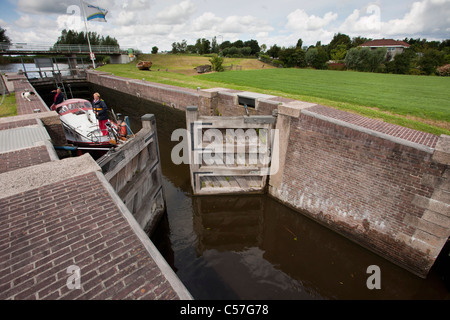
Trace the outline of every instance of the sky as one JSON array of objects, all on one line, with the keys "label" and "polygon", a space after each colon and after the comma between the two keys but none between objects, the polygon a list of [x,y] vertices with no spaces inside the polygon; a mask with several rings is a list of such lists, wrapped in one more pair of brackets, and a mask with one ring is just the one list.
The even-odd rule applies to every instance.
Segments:
[{"label": "sky", "polygon": [[[343,33],[353,37],[359,36],[375,39],[425,38],[429,40],[441,40],[450,39],[450,0],[402,0],[392,1],[378,0],[374,2],[363,0],[316,0],[176,0],[86,0],[86,2],[108,10],[106,17],[107,22],[87,22],[87,29],[104,36],[108,35],[117,39],[122,48],[134,48],[148,54],[154,45],[161,51],[171,50],[172,43],[186,40],[188,44],[194,44],[200,37],[211,41],[214,36],[219,44],[223,41],[249,40],[253,39],[258,41],[259,45],[266,44],[267,48],[275,44],[282,47],[295,46],[299,38],[303,40],[303,45],[314,45],[318,40],[323,44],[328,44],[336,33]],[[86,31],[79,0],[0,0],[0,27],[6,30],[6,35],[15,43],[50,45],[54,44],[64,28],[79,31]]]}]

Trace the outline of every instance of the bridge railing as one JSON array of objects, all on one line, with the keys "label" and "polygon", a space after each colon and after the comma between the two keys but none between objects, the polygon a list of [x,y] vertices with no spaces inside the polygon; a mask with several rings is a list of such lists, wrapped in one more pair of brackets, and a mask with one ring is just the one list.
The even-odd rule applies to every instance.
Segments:
[{"label": "bridge railing", "polygon": [[[23,52],[30,53],[34,52],[65,53],[81,53],[88,54],[90,51],[88,45],[68,44],[62,44],[50,46],[50,45],[29,44],[25,43],[12,43],[10,44],[0,43],[0,52]],[[126,50],[122,49],[118,46],[114,46],[92,45],[92,52],[99,54],[117,54],[126,53]]]}]

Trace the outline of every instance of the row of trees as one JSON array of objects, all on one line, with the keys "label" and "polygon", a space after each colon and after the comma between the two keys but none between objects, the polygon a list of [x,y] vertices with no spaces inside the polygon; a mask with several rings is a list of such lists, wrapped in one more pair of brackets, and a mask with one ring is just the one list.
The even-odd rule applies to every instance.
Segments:
[{"label": "row of trees", "polygon": [[392,58],[385,48],[380,48],[376,50],[372,50],[369,48],[360,47],[360,45],[370,40],[362,37],[357,37],[352,39],[347,35],[339,33],[335,35],[331,42],[327,45],[323,45],[318,41],[315,46],[303,47],[301,38],[295,47],[282,48],[275,45],[270,48],[266,53],[259,56],[265,61],[274,63],[286,67],[312,67],[318,69],[351,69],[360,71],[381,72],[404,74],[431,74],[435,73],[438,67],[443,65],[450,64],[450,40],[438,41],[428,41],[425,39],[412,39],[405,38],[403,41],[410,44],[410,48]]},{"label": "row of trees", "polygon": [[200,54],[200,55],[209,54],[219,54],[226,57],[247,56],[253,56],[258,54],[261,49],[259,45],[257,40],[253,40],[245,41],[239,40],[232,43],[229,41],[224,41],[219,45],[215,36],[210,42],[208,39],[203,38],[199,38],[194,45],[188,45],[186,40],[182,40],[181,42],[176,42],[172,43],[172,47],[171,54],[183,53]]},{"label": "row of trees", "polygon": [[54,45],[63,44],[88,44],[88,38],[91,45],[117,46],[119,46],[118,42],[115,38],[108,36],[105,37],[100,35],[95,32],[90,32],[86,33],[82,31],[80,32],[69,30],[64,29]]},{"label": "row of trees", "polygon": [[320,41],[313,46],[303,46],[303,42],[300,38],[295,46],[281,47],[275,44],[268,48],[264,43],[260,46],[256,40],[245,41],[240,40],[233,42],[225,41],[218,45],[216,37],[210,41],[203,38],[196,41],[195,45],[188,45],[186,41],[172,43],[172,53],[217,54],[222,57],[232,57],[255,56],[264,62],[280,67],[297,67],[301,68],[308,67],[319,69],[351,69],[361,71],[397,73],[402,74],[433,74],[439,66],[450,64],[450,40],[440,41],[428,41],[424,39],[405,38],[403,41],[409,44],[410,48],[406,49],[404,53],[396,55],[395,59],[384,49],[373,50],[359,46],[372,39],[361,37],[350,38],[347,34],[337,33],[328,45],[322,45]]}]

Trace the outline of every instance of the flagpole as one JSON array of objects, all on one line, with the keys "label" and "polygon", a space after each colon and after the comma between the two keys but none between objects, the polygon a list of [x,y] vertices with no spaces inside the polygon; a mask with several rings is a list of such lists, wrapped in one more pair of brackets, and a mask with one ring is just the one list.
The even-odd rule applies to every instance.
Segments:
[{"label": "flagpole", "polygon": [[88,30],[87,25],[87,19],[83,2],[83,0],[80,0],[81,7],[83,12],[83,18],[86,30],[86,37],[87,37],[90,54],[90,57],[92,61],[93,66],[94,70],[96,67],[95,62],[92,55],[92,50],[89,38]]}]

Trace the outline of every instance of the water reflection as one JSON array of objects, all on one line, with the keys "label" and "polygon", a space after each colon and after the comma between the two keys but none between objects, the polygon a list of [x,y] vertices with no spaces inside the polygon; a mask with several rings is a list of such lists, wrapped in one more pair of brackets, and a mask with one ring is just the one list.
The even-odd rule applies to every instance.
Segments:
[{"label": "water reflection", "polygon": [[[265,196],[221,196],[219,197],[196,197],[192,200],[194,213],[193,229],[197,237],[196,252],[217,275],[242,299],[428,299],[443,299],[448,294],[438,281],[422,280],[311,220],[281,205],[274,200]],[[382,273],[382,290],[369,290],[365,284],[369,275],[365,272],[370,265],[379,265]]]}]

